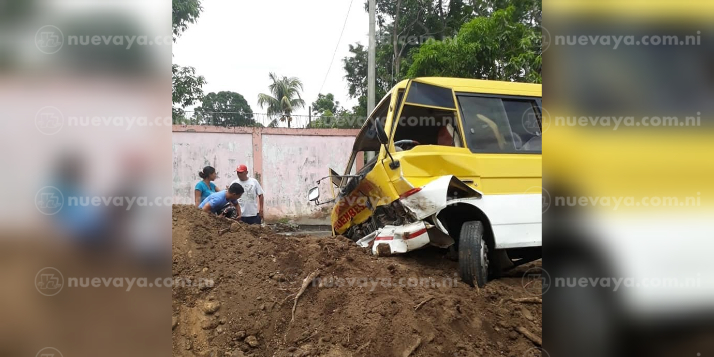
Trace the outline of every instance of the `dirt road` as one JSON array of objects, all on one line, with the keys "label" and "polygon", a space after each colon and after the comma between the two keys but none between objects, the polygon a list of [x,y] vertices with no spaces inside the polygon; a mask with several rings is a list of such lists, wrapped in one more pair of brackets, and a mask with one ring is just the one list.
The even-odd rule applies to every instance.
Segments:
[{"label": "dirt road", "polygon": [[[541,305],[508,300],[532,296],[522,286],[521,276],[528,266],[514,270],[506,277],[492,282],[482,289],[474,289],[457,279],[457,263],[445,258],[439,249],[429,249],[395,257],[374,257],[366,250],[341,237],[281,236],[265,228],[236,224],[227,233],[219,234],[222,229],[231,228],[231,221],[205,214],[190,206],[173,206],[173,278],[196,280],[200,278],[212,279],[215,286],[174,286],[173,291],[173,356],[504,356],[529,356],[537,346],[532,340],[541,336]],[[303,285],[303,280],[311,274],[317,277],[309,283],[295,305],[295,296]]]}]

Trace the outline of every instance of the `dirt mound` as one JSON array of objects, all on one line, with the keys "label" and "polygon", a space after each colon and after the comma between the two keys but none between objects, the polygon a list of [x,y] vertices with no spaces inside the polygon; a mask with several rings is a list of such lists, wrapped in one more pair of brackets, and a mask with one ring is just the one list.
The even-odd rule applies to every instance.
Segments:
[{"label": "dirt mound", "polygon": [[[457,263],[445,258],[440,250],[428,249],[397,257],[374,257],[368,251],[341,237],[282,236],[262,227],[244,225],[203,213],[190,206],[173,206],[173,277],[195,282],[199,279],[213,279],[214,287],[192,284],[178,284],[173,289],[173,356],[510,356],[517,357],[526,356],[536,345],[523,334],[541,335],[541,305],[508,300],[531,296],[522,286],[521,277],[527,266],[511,271],[511,276],[491,282],[483,289],[473,289],[457,279]],[[310,273],[318,274],[300,297],[291,323],[295,296]]]}]

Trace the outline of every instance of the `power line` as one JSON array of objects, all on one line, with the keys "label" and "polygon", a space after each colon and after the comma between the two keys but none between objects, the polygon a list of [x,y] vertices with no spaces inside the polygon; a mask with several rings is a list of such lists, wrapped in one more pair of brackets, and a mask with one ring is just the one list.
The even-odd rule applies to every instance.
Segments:
[{"label": "power line", "polygon": [[351,9],[354,0],[351,0],[348,9],[347,14],[345,18],[342,30],[337,43],[335,49],[333,53],[332,59],[328,68],[324,79],[319,91],[318,90],[318,94],[322,93],[322,90],[328,77],[329,73],[334,62],[334,59],[343,35],[346,25]]}]

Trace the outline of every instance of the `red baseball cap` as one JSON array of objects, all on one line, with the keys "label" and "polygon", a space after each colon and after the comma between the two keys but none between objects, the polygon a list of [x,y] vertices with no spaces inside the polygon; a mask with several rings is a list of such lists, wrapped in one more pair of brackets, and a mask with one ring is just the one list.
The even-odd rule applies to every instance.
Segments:
[{"label": "red baseball cap", "polygon": [[248,170],[246,165],[239,165],[236,170],[236,171],[240,173],[247,172]]}]

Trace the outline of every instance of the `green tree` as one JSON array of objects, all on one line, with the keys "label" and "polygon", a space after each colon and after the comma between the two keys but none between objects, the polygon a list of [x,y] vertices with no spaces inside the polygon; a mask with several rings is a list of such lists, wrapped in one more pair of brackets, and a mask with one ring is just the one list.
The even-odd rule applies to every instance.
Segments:
[{"label": "green tree", "polygon": [[307,128],[334,128],[334,114],[329,110],[325,110],[319,115],[321,116],[314,117],[310,123],[308,123]]},{"label": "green tree", "polygon": [[542,0],[473,0],[473,8],[474,16],[479,17],[486,17],[490,16],[495,12],[499,10],[503,10],[513,6],[514,9],[512,14],[515,21],[531,26],[540,28],[541,24],[542,10]]},{"label": "green tree", "polygon": [[[352,115],[366,117],[367,115],[367,70],[368,72],[367,48],[358,43],[355,45],[349,45],[349,50],[352,55],[343,59],[343,65],[346,73],[345,78],[348,83],[348,95],[352,98],[358,98],[359,105],[352,108]],[[389,65],[391,56],[389,48],[378,46],[376,56],[376,101],[380,100],[392,86],[391,79],[391,74]],[[381,37],[376,38],[379,41]]]},{"label": "green tree", "polygon": [[188,25],[196,22],[202,11],[201,0],[172,0],[172,29],[174,42],[188,27]]},{"label": "green tree", "polygon": [[[513,6],[512,21],[534,29],[539,34],[542,9],[541,0],[376,0],[376,12],[378,28],[376,39],[376,96],[378,100],[392,87],[398,82],[407,78],[419,48],[436,41],[446,42],[454,39],[464,24],[480,17],[489,17],[497,11]],[[367,49],[358,43],[350,46],[350,55],[342,60],[350,96],[358,99],[360,104],[352,109],[353,114],[366,115],[367,93]],[[537,79],[531,75],[533,81]]]},{"label": "green tree", "polygon": [[406,70],[410,61],[410,52],[430,40],[441,40],[454,35],[463,24],[474,16],[472,3],[480,0],[465,1],[461,0],[376,0],[377,20],[380,27],[377,54],[381,51],[388,51],[391,56],[385,56],[377,64],[390,67],[391,78],[389,88],[406,76]]},{"label": "green tree", "polygon": [[311,128],[339,128],[343,129],[354,128],[360,128],[364,123],[367,117],[363,116],[359,117],[354,115],[349,111],[343,108],[340,108],[334,113],[329,110],[324,111],[323,115],[318,117],[313,118],[312,122],[306,127]]},{"label": "green tree", "polygon": [[206,82],[204,76],[197,76],[193,67],[181,67],[174,64],[172,68],[172,120],[174,124],[181,124],[186,121],[184,108],[193,105],[203,97],[203,92],[202,87]]},{"label": "green tree", "polygon": [[351,112],[353,116],[366,118],[368,116],[367,109],[367,101],[368,99],[366,95],[358,98],[358,105],[353,107]]},{"label": "green tree", "polygon": [[269,86],[270,95],[262,93],[258,95],[258,103],[262,109],[267,107],[267,114],[270,116],[278,116],[280,121],[286,121],[289,129],[292,119],[291,114],[295,109],[305,107],[305,102],[301,97],[300,93],[303,89],[303,84],[297,77],[279,77],[274,73],[270,73],[269,77],[272,82]]},{"label": "green tree", "polygon": [[[206,82],[205,77],[196,75],[195,67],[182,67],[173,63],[172,68],[172,120],[174,124],[192,123],[191,119],[186,118],[184,108],[192,105],[202,99],[203,95],[202,87]],[[173,42],[188,28],[188,25],[196,22],[202,11],[201,0],[172,0],[172,22]]]},{"label": "green tree", "polygon": [[312,110],[314,117],[307,127],[312,128],[360,128],[366,119],[366,113],[359,116],[344,108],[339,105],[339,101],[335,101],[333,93],[328,93],[327,95],[319,94],[317,100],[312,103]]},{"label": "green tree", "polygon": [[[411,51],[429,41],[453,36],[462,24],[473,16],[473,7],[466,4],[472,1],[450,0],[446,4],[444,0],[376,0],[376,12],[378,28],[376,38],[376,100],[378,101],[398,82],[406,77],[406,71],[411,63]],[[350,56],[343,59],[343,67],[346,73],[345,78],[348,83],[349,95],[353,98],[358,98],[359,105],[351,109],[354,116],[367,116],[367,48],[358,43],[349,45]]]},{"label": "green tree", "polygon": [[515,20],[516,7],[510,7],[504,10],[495,11],[490,17],[478,17],[465,24],[454,39],[442,41],[432,41],[423,45],[413,53],[413,62],[408,71],[408,77],[435,76],[456,77],[541,83],[542,52],[540,48],[542,40],[540,34],[536,29]]},{"label": "green tree", "polygon": [[391,86],[401,77],[403,57],[411,49],[419,45],[431,36],[438,35],[440,29],[432,31],[429,25],[433,26],[437,12],[434,7],[434,1],[430,0],[380,0],[376,3],[380,25],[384,30],[382,34],[384,38],[382,45],[388,47],[391,52],[390,66],[392,75]]},{"label": "green tree", "polygon": [[311,106],[312,114],[318,116],[323,116],[327,112],[333,113],[337,112],[340,107],[339,102],[334,100],[334,95],[331,93],[324,95],[320,93],[317,99],[313,102]]},{"label": "green tree", "polygon": [[230,127],[243,126],[255,126],[256,122],[253,118],[253,112],[246,100],[241,94],[234,92],[226,91],[222,91],[217,93],[211,92],[204,96],[202,100],[202,105],[196,109],[196,116],[201,119],[202,123],[210,125]]}]

